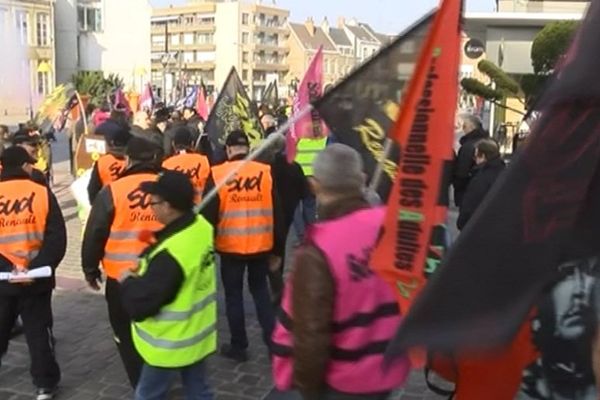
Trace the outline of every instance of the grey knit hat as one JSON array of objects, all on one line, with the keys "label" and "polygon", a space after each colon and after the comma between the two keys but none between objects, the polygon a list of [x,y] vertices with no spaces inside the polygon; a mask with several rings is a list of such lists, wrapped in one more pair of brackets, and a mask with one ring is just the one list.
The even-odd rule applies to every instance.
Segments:
[{"label": "grey knit hat", "polygon": [[359,153],[350,147],[342,144],[332,144],[318,154],[313,163],[313,176],[319,183],[323,189],[333,193],[362,192],[365,183],[363,171],[363,164]]}]

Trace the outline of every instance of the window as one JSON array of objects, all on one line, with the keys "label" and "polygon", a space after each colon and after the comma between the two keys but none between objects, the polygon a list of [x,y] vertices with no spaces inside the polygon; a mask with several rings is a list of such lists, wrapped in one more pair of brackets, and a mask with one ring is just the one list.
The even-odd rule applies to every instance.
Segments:
[{"label": "window", "polygon": [[21,44],[25,45],[28,44],[28,20],[29,16],[26,11],[16,11],[15,16],[17,30],[17,34]]},{"label": "window", "polygon": [[242,69],[242,80],[246,81],[248,78],[248,70],[244,69],[243,71]]},{"label": "window", "polygon": [[175,34],[171,35],[171,41],[170,39],[171,45],[179,45],[180,43],[180,35],[178,34]]},{"label": "window", "polygon": [[156,46],[165,44],[165,36],[163,35],[153,35],[152,38],[152,45],[156,45]]},{"label": "window", "polygon": [[214,34],[210,33],[199,33],[197,37],[197,43],[202,44],[213,44],[214,42]]},{"label": "window", "polygon": [[329,73],[330,71],[329,72],[330,67],[330,63],[328,59],[325,59],[324,64],[324,71],[325,73]]},{"label": "window", "polygon": [[193,25],[194,23],[194,16],[186,16],[185,19],[185,24],[188,25]]},{"label": "window", "polygon": [[245,13],[243,13],[242,16],[242,25],[248,25],[249,23],[249,14]]},{"label": "window", "polygon": [[38,70],[37,74],[38,80],[38,93],[42,95],[48,94],[50,90],[50,72],[48,66],[48,61],[44,60],[40,60],[38,64]]},{"label": "window", "polygon": [[82,31],[91,32],[102,32],[102,13],[101,6],[100,2],[96,2],[83,5],[78,5],[78,21],[79,27]]},{"label": "window", "polygon": [[195,61],[195,53],[192,51],[187,51],[183,53],[183,61],[186,63],[191,63]]},{"label": "window", "polygon": [[244,63],[248,63],[249,61],[249,53],[245,51],[244,51],[242,55],[242,62]]},{"label": "window", "polygon": [[406,40],[400,45],[400,49],[399,49],[401,54],[411,54],[415,53],[415,41],[413,40]]},{"label": "window", "polygon": [[37,43],[38,46],[49,46],[49,15],[46,13],[38,13],[36,16]]},{"label": "window", "polygon": [[243,32],[242,35],[242,43],[244,44],[248,44],[249,42],[249,33],[247,32]]},{"label": "window", "polygon": [[216,59],[216,54],[214,51],[210,52],[204,52],[198,51],[196,55],[197,56],[196,58],[197,62],[203,63],[210,62],[214,62]]},{"label": "window", "polygon": [[194,34],[192,33],[185,33],[183,37],[183,41],[184,45],[190,45],[194,44]]}]

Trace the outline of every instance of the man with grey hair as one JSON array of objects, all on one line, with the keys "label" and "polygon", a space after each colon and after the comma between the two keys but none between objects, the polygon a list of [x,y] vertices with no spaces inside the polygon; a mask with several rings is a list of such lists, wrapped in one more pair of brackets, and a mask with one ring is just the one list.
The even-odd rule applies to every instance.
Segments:
[{"label": "man with grey hair", "polygon": [[275,384],[278,390],[298,389],[305,399],[342,400],[359,399],[384,400],[392,390],[402,385],[409,373],[409,361],[403,357],[393,361],[391,368],[384,368],[385,343],[393,337],[400,323],[399,309],[391,288],[371,270],[368,261],[382,225],[384,216],[384,208],[371,208],[364,197],[364,177],[362,161],[357,151],[343,144],[332,144],[316,156],[314,163],[313,185],[317,201],[318,221],[307,233],[307,240],[297,250],[294,257],[292,274],[282,300],[280,317],[274,332],[272,349]]},{"label": "man with grey hair", "polygon": [[475,165],[474,154],[476,143],[482,139],[488,138],[489,134],[484,130],[480,118],[472,114],[462,115],[463,124],[462,129],[465,135],[461,137],[460,142],[461,146],[454,162],[453,175],[454,198],[456,206],[460,207],[465,193],[470,180],[472,170]]}]

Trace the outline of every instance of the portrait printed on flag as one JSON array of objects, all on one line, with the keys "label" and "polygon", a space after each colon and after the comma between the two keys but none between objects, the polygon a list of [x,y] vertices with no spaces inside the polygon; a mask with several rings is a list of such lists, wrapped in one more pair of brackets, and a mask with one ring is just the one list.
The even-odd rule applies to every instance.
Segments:
[{"label": "portrait printed on flag", "polygon": [[517,400],[541,399],[546,400],[597,400],[597,394],[592,366],[592,343],[598,322],[600,293],[600,260],[597,256],[562,263],[558,268],[558,278],[550,285],[537,305],[537,312],[531,323],[533,343],[540,356],[524,372],[521,390]]}]

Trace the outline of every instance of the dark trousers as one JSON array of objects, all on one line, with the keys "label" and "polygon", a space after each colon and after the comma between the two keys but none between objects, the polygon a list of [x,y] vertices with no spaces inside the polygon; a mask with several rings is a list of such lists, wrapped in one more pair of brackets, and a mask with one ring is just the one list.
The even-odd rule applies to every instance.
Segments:
[{"label": "dark trousers", "polygon": [[24,332],[29,350],[31,363],[30,372],[33,379],[33,383],[36,387],[50,389],[57,386],[61,377],[60,369],[55,358],[54,339],[52,332],[53,320],[51,305],[51,299],[52,291],[42,293],[10,296],[0,296],[0,359],[7,351],[12,329],[19,314],[22,319]]},{"label": "dark trousers", "polygon": [[221,256],[221,276],[225,292],[226,312],[231,335],[231,346],[238,350],[245,350],[248,346],[248,340],[246,332],[243,293],[243,282],[246,266],[248,270],[248,283],[250,292],[254,300],[257,316],[262,329],[264,342],[269,347],[275,321],[268,283],[268,262],[267,257],[249,260],[243,260],[225,256]]},{"label": "dark trousers", "polygon": [[115,341],[122,361],[129,379],[131,386],[135,389],[139,380],[143,364],[143,360],[135,348],[132,340],[131,329],[131,319],[122,306],[120,291],[118,281],[111,279],[107,279],[105,295],[108,307],[109,320],[113,331]]}]

